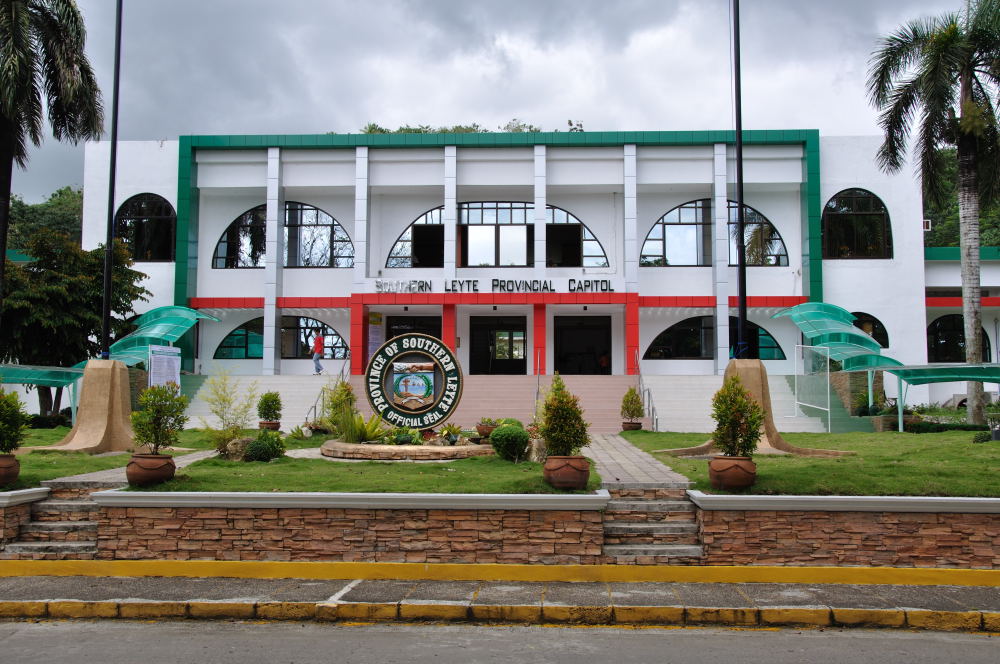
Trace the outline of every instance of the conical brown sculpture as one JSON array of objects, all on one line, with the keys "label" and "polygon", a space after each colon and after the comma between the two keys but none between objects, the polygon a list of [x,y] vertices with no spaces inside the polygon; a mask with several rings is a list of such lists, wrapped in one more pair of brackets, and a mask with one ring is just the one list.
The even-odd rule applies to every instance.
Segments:
[{"label": "conical brown sculpture", "polygon": [[69,434],[59,443],[49,448],[93,454],[114,451],[128,451],[134,449],[134,438],[130,420],[131,412],[128,369],[122,362],[109,360],[90,360],[85,367],[75,425]]},{"label": "conical brown sculpture", "polygon": [[[792,454],[806,456],[828,457],[852,455],[854,452],[796,447],[786,442],[776,428],[774,423],[766,370],[761,359],[734,359],[728,363],[724,376],[724,381],[734,375],[739,377],[743,386],[749,393],[763,408],[765,414],[762,435],[755,454]],[[718,452],[711,440],[702,445],[688,448],[656,450],[676,456],[696,456],[712,454]]]}]

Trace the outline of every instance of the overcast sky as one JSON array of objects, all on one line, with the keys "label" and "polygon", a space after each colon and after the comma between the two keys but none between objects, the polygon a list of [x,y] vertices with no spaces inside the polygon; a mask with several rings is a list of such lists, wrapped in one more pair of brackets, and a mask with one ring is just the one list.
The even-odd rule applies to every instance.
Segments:
[{"label": "overcast sky", "polygon": [[[124,0],[119,139],[174,139],[181,134],[355,133],[369,121],[393,128],[402,124],[452,125],[476,122],[493,130],[515,117],[550,130],[566,130],[567,120],[581,121],[586,130],[665,130],[732,129],[729,0]],[[828,135],[874,134],[879,131],[864,92],[868,59],[878,39],[909,19],[952,11],[964,6],[963,0],[745,0],[741,3],[744,129],[815,128]],[[14,192],[35,203],[63,185],[82,186],[82,149],[47,140],[32,156],[27,171],[15,171]],[[114,0],[78,0],[88,28],[87,49],[102,89],[110,123],[114,30]]]}]

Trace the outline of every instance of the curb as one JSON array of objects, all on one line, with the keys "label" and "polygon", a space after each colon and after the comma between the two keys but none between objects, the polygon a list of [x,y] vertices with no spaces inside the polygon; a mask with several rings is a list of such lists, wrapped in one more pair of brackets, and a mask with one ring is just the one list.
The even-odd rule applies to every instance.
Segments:
[{"label": "curb", "polygon": [[1000,587],[1000,569],[847,567],[576,565],[449,563],[234,561],[108,560],[1,560],[0,577],[40,576],[234,578],[276,579],[283,578],[312,579],[388,579],[403,580],[547,582],[552,581],[595,582],[774,583],[889,585],[936,585]]},{"label": "curb", "polygon": [[353,622],[435,622],[509,623],[608,626],[683,626],[905,628],[935,631],[973,631],[1000,632],[1000,613],[975,611],[933,611],[913,609],[848,609],[821,607],[720,608],[671,606],[475,605],[468,602],[440,603],[294,602],[128,601],[90,601],[54,600],[50,601],[0,601],[0,619],[167,619],[301,621],[305,620]]}]

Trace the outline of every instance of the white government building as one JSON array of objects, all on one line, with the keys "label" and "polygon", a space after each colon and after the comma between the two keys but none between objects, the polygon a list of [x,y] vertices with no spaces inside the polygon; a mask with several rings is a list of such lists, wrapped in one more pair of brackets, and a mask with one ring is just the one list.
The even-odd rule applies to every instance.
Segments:
[{"label": "white government building", "polygon": [[[138,310],[178,303],[218,316],[219,322],[202,322],[185,345],[185,369],[206,375],[222,368],[237,376],[311,375],[310,342],[317,330],[326,334],[326,371],[362,374],[368,357],[382,341],[404,331],[429,332],[452,347],[469,375],[636,375],[663,391],[683,377],[721,375],[734,345],[736,304],[734,132],[730,131],[234,136],[182,136],[177,140],[120,142],[118,150],[115,232],[130,245],[153,297]],[[745,131],[745,186],[749,337],[772,376],[794,374],[800,333],[787,318],[770,318],[783,308],[811,300],[837,304],[858,316],[857,324],[885,346],[883,353],[907,364],[964,360],[957,249],[924,249],[920,183],[912,168],[887,176],[873,162],[881,137],[827,137],[814,130]],[[86,146],[83,245],[89,249],[106,237],[109,142]],[[983,249],[984,359],[995,361],[1000,310],[1000,254]],[[965,390],[964,384],[948,383],[910,388],[907,403],[942,402]]]}]

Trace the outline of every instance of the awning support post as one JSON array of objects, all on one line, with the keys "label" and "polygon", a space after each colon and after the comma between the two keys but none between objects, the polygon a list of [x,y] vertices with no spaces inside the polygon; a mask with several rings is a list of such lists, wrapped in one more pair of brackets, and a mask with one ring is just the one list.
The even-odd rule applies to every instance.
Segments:
[{"label": "awning support post", "polygon": [[868,400],[869,414],[871,409],[874,404],[874,397],[873,393],[874,387],[874,370],[869,370],[867,373],[867,380]]},{"label": "awning support post", "polygon": [[904,406],[904,402],[903,381],[901,377],[897,376],[897,404],[898,426],[898,431],[902,433],[904,430],[903,414]]}]

